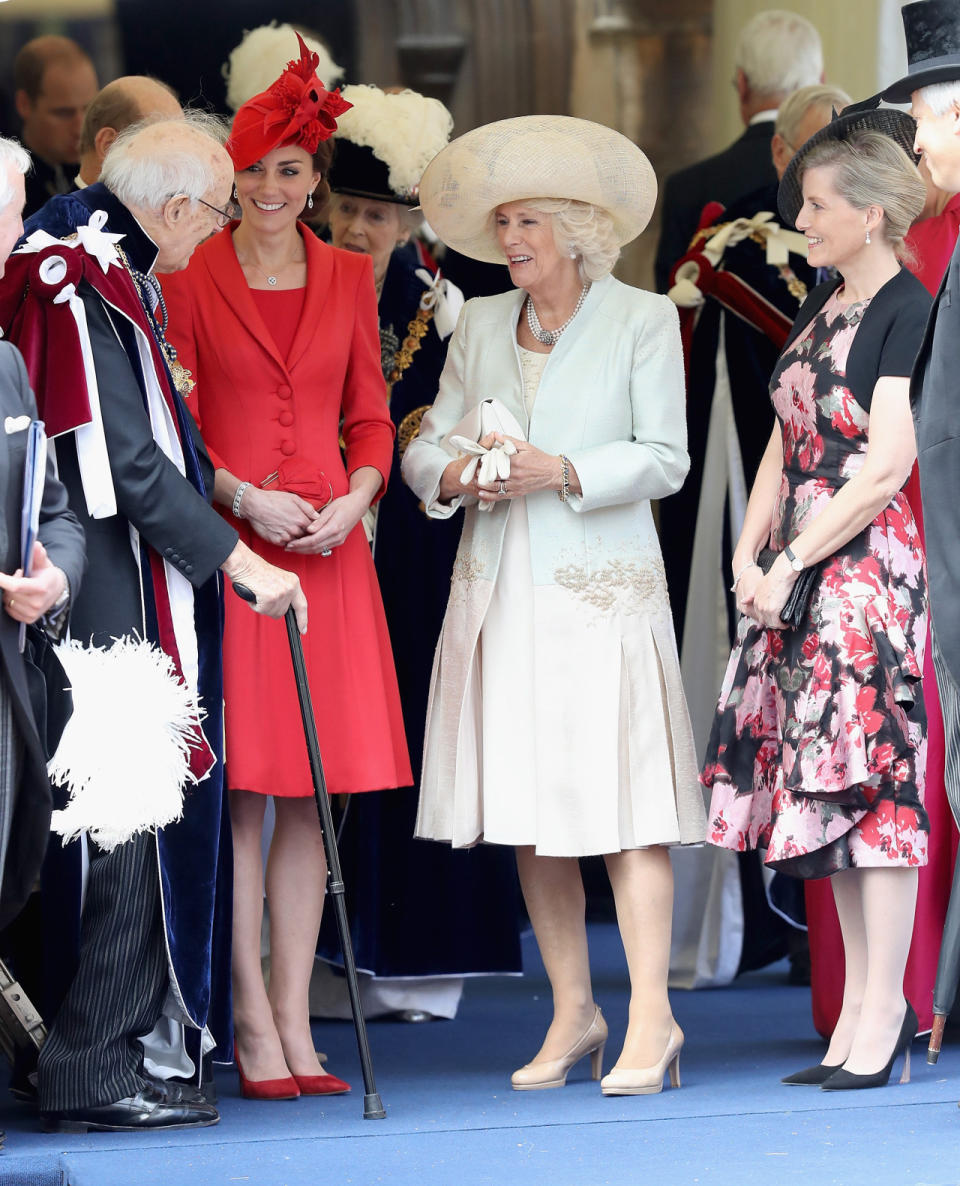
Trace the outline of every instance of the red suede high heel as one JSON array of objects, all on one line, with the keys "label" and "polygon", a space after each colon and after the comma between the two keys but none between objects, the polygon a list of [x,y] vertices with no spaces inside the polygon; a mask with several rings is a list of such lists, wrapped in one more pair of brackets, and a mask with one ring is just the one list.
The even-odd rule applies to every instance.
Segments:
[{"label": "red suede high heel", "polygon": [[306,1076],[292,1075],[302,1095],[327,1095],[344,1094],[351,1091],[350,1084],[329,1073],[313,1076]]},{"label": "red suede high heel", "polygon": [[285,1077],[266,1080],[248,1080],[243,1071],[238,1054],[236,1040],[234,1046],[234,1058],[239,1076],[242,1096],[247,1099],[268,1100],[282,1100],[299,1098],[301,1091],[297,1080],[292,1074]]}]

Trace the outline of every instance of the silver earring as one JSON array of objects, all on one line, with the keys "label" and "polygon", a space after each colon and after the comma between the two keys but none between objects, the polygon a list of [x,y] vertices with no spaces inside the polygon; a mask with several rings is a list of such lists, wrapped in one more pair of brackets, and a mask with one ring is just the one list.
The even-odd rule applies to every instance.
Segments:
[{"label": "silver earring", "polygon": [[234,184],[232,194],[232,198],[234,202],[238,202],[238,194],[236,184]]},{"label": "silver earring", "polygon": [[871,238],[870,231],[868,228],[866,231],[865,241],[868,246],[871,242]]},{"label": "silver earring", "polygon": [[314,200],[312,192],[308,198],[307,204],[308,208],[312,210],[314,207]]},{"label": "silver earring", "polygon": [[574,245],[572,243],[568,245],[569,259],[577,259],[577,252]]}]

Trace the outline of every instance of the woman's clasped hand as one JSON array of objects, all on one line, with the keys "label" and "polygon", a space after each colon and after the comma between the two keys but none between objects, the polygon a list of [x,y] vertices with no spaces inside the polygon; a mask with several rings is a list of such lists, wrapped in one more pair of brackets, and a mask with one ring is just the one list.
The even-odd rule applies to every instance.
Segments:
[{"label": "woman's clasped hand", "polygon": [[736,584],[736,602],[738,610],[761,625],[774,629],[785,629],[786,625],[780,615],[789,598],[798,575],[781,554],[766,574],[757,564],[750,565],[740,576]]},{"label": "woman's clasped hand", "polygon": [[459,496],[473,495],[482,505],[524,496],[539,490],[559,491],[562,485],[562,464],[559,456],[548,453],[527,442],[502,433],[490,432],[480,439],[478,448],[489,451],[507,443],[514,450],[505,449],[510,464],[507,476],[489,481],[481,480],[481,465],[477,464],[477,457],[472,454],[452,460],[441,475],[439,498],[448,502]]}]

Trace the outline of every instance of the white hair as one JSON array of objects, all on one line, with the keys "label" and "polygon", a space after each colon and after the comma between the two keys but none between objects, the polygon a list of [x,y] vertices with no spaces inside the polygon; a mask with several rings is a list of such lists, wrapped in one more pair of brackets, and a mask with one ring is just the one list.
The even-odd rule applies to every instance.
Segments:
[{"label": "white hair", "polygon": [[743,27],[738,38],[735,53],[735,67],[743,71],[751,90],[758,96],[774,98],[788,94],[802,87],[819,83],[823,74],[823,57],[820,37],[815,27],[804,18],[788,10],[773,9],[760,12]]},{"label": "white hair", "polygon": [[216,184],[217,178],[212,165],[214,153],[199,153],[187,143],[162,153],[142,151],[137,141],[141,133],[169,124],[171,129],[182,132],[185,124],[221,147],[227,132],[222,120],[206,112],[186,111],[183,119],[146,119],[130,126],[120,133],[112,143],[104,159],[100,180],[125,206],[159,211],[172,196],[183,193],[194,201],[203,197]]},{"label": "white hair", "polygon": [[954,106],[960,107],[960,80],[952,80],[947,82],[932,84],[920,89],[919,93],[922,100],[936,117],[946,114]]},{"label": "white hair", "polygon": [[[577,259],[579,271],[582,281],[599,281],[611,272],[620,255],[620,247],[611,215],[605,210],[589,203],[571,199],[532,198],[523,201],[524,206],[550,216],[555,243],[560,253]],[[495,238],[497,213],[495,209],[490,215],[490,227]]]},{"label": "white hair", "polygon": [[790,95],[779,107],[774,130],[795,150],[801,146],[797,141],[798,129],[808,113],[815,108],[824,108],[828,113],[832,111],[840,112],[852,102],[849,95],[838,87],[827,84],[817,84],[801,88]]},{"label": "white hair", "polygon": [[323,42],[286,23],[278,25],[274,22],[245,32],[242,40],[231,52],[221,71],[227,84],[227,103],[234,112],[249,99],[267,90],[282,74],[288,62],[300,58],[296,34],[299,30],[309,49],[318,54],[319,60],[316,72],[323,85],[329,90],[342,76],[345,70],[334,62]]},{"label": "white hair", "polygon": [[14,191],[9,182],[9,174],[11,170],[25,176],[31,167],[31,159],[28,153],[16,139],[0,137],[0,209],[5,208],[14,199]]}]

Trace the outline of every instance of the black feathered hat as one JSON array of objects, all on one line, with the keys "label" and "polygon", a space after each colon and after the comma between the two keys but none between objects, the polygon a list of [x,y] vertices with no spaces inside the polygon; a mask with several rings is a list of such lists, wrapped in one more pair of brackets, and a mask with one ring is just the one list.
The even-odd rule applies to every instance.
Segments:
[{"label": "black feathered hat", "polygon": [[890,103],[909,102],[912,92],[929,85],[960,80],[960,4],[955,0],[920,0],[904,5],[901,12],[904,28],[908,61],[908,74],[885,90],[881,96]]},{"label": "black feathered hat", "polygon": [[794,227],[802,205],[802,178],[805,161],[813,149],[827,142],[848,140],[853,133],[865,131],[878,132],[887,136],[900,146],[915,164],[918,160],[913,148],[917,124],[911,115],[894,108],[879,107],[881,96],[877,94],[866,100],[847,106],[839,116],[835,111],[833,120],[807,140],[798,150],[788,165],[781,180],[778,192],[778,206],[781,217],[788,226]]}]

